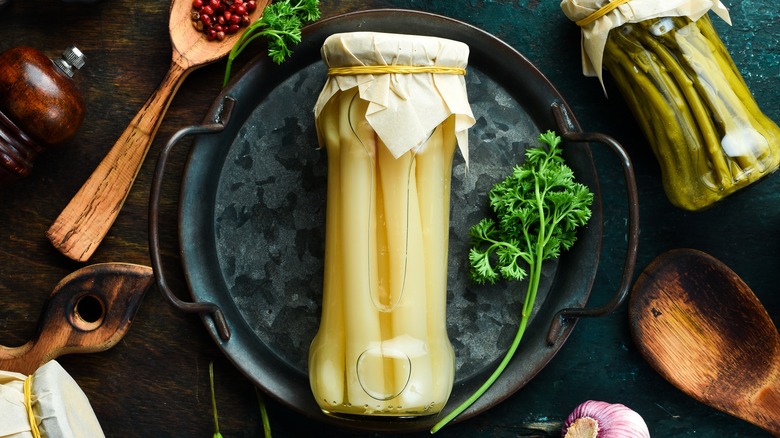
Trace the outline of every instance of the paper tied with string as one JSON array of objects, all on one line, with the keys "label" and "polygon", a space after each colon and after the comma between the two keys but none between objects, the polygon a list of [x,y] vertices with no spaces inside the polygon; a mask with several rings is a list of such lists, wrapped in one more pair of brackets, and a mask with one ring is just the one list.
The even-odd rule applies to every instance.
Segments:
[{"label": "paper tied with string", "polygon": [[581,34],[583,74],[587,76],[597,76],[603,85],[602,70],[603,53],[610,30],[618,27],[626,23],[637,23],[649,19],[665,17],[687,17],[694,22],[711,10],[727,23],[731,24],[729,13],[725,6],[718,0],[562,0],[560,6],[566,16],[581,27]]},{"label": "paper tied with string", "polygon": [[103,438],[104,434],[86,396],[76,382],[56,361],[52,360],[41,366],[30,376],[14,372],[0,370],[0,437],[29,438],[45,437],[54,438]]},{"label": "paper tied with string", "polygon": [[[321,55],[330,73],[315,106],[315,118],[319,116],[329,99],[338,92],[358,87],[359,97],[369,102],[365,117],[377,135],[387,146],[394,157],[398,157],[422,144],[434,129],[450,116],[454,115],[456,136],[460,152],[468,164],[468,130],[475,122],[468,99],[464,76],[470,48],[464,43],[443,38],[375,32],[349,32],[330,35],[323,44]],[[333,74],[334,69],[343,69],[341,74]]]}]

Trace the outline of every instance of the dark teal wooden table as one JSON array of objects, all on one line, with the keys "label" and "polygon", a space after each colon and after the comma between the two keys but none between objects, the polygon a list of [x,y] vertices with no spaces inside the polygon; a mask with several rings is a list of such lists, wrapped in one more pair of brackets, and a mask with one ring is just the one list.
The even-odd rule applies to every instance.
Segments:
[{"label": "dark teal wooden table", "polygon": [[[166,26],[168,4],[163,0],[106,0],[93,4],[66,3],[55,0],[13,0],[0,13],[0,50],[28,44],[54,55],[70,44],[77,44],[90,59],[79,80],[88,104],[87,120],[76,139],[42,157],[32,177],[0,196],[0,345],[18,345],[31,337],[42,302],[56,282],[81,265],[61,257],[42,235],[161,80],[171,58]],[[687,247],[703,250],[724,261],[751,286],[776,322],[780,322],[780,195],[780,175],[773,175],[704,212],[689,213],[670,206],[662,189],[658,165],[613,84],[607,79],[607,99],[596,79],[581,75],[579,30],[562,15],[557,1],[372,0],[368,1],[326,0],[321,3],[325,17],[358,9],[389,7],[423,10],[455,18],[492,33],[525,55],[553,84],[570,105],[584,130],[608,133],[625,145],[636,167],[641,229],[636,275],[654,258],[669,249]],[[198,318],[173,311],[156,292],[148,294],[129,333],[116,347],[103,353],[63,357],[60,361],[84,389],[109,437],[184,437],[211,436],[212,424],[208,385],[208,362],[215,361],[221,432],[226,437],[256,437],[262,434],[253,386],[220,354]],[[654,437],[768,437],[759,429],[694,401],[667,383],[647,365],[633,345],[625,305],[606,318],[581,320],[559,353],[533,381],[500,405],[474,418],[442,430],[441,437],[479,436],[489,437],[554,436],[567,414],[581,401],[595,399],[623,403],[642,413]],[[730,27],[715,19],[715,24],[762,109],[775,121],[780,121],[780,21],[776,4],[767,0],[727,1],[734,25]],[[594,148],[604,204],[604,243],[591,304],[605,303],[618,286],[626,247],[627,215],[625,185],[617,159],[604,149]],[[146,229],[146,210],[154,159],[148,159],[114,229],[90,262],[119,261],[149,264]],[[218,93],[224,64],[219,63],[191,73],[173,101],[148,157],[156,157],[163,144],[177,129],[200,121]],[[273,434],[278,437],[318,437],[362,436],[308,421],[273,400],[268,400]],[[164,229],[165,262],[176,270],[177,175],[174,170],[165,185],[161,216]],[[187,152],[174,156],[171,167],[182,169]],[[181,290],[184,284],[179,272],[173,285]]]}]

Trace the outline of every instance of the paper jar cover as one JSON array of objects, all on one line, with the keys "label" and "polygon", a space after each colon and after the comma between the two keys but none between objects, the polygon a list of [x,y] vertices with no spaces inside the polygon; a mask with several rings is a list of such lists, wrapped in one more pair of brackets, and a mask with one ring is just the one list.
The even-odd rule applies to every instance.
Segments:
[{"label": "paper jar cover", "polygon": [[[329,76],[320,94],[314,110],[316,118],[331,97],[338,92],[358,87],[359,97],[369,102],[366,117],[367,121],[396,158],[423,143],[434,129],[451,115],[455,115],[455,130],[459,148],[464,158],[468,163],[468,138],[467,131],[475,122],[468,99],[464,76],[459,74],[431,73],[402,74],[397,73],[381,74],[364,74]],[[470,49],[464,43],[443,38],[375,32],[350,32],[331,35],[326,39],[321,50],[322,59],[328,67],[379,66],[426,66],[466,68]]]},{"label": "paper jar cover", "polygon": [[[650,19],[664,17],[687,17],[695,21],[711,10],[731,25],[728,9],[718,0],[630,0],[620,5],[602,17],[581,28],[581,34],[583,74],[587,76],[597,76],[602,83],[602,66],[603,54],[609,31],[626,23],[635,23]],[[610,1],[600,0],[562,0],[560,6],[566,16],[572,21],[576,22],[586,18]]]},{"label": "paper jar cover", "polygon": [[[76,382],[62,367],[58,362],[52,360],[38,368],[32,376],[31,406],[41,437],[58,438],[100,438],[105,436],[86,396]],[[24,383],[28,376],[18,373],[0,370],[0,437],[28,438],[33,436],[25,402]]]}]

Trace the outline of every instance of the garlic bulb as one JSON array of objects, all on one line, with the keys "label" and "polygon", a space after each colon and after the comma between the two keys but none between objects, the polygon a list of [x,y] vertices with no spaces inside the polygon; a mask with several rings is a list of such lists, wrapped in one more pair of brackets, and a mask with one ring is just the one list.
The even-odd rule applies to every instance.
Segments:
[{"label": "garlic bulb", "polygon": [[636,412],[621,404],[614,404],[601,401],[589,400],[577,406],[564,423],[561,435],[565,438],[650,438],[648,427],[642,417]]}]

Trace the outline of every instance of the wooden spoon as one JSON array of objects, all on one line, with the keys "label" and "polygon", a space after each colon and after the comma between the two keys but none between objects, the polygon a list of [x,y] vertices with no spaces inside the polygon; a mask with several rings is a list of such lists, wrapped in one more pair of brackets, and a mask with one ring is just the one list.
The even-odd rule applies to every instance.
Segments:
[{"label": "wooden spoon", "polygon": [[748,286],[727,266],[710,255],[695,250],[679,249],[664,253],[652,262],[639,277],[633,288],[629,307],[632,335],[642,355],[665,379],[694,399],[765,429],[776,436],[780,436],[780,335],[764,307]]},{"label": "wooden spoon", "polygon": [[8,347],[0,345],[0,369],[27,374],[31,374],[45,362],[65,354],[98,352],[111,348],[126,334],[146,292],[154,282],[152,269],[147,266],[123,263],[102,263],[84,267],[63,278],[55,287],[45,304],[40,316],[34,339],[18,347]]},{"label": "wooden spoon", "polygon": [[[58,250],[72,259],[79,261],[88,260],[105,236],[117,217],[139,171],[163,117],[177,90],[188,74],[198,68],[218,60],[228,54],[241,32],[232,35],[221,41],[208,41],[204,34],[195,29],[191,18],[192,0],[173,0],[170,10],[169,29],[173,52],[169,70],[159,86],[136,115],[100,164],[46,232],[47,237]],[[261,15],[269,0],[257,0],[257,9],[251,14],[252,22]]]}]

